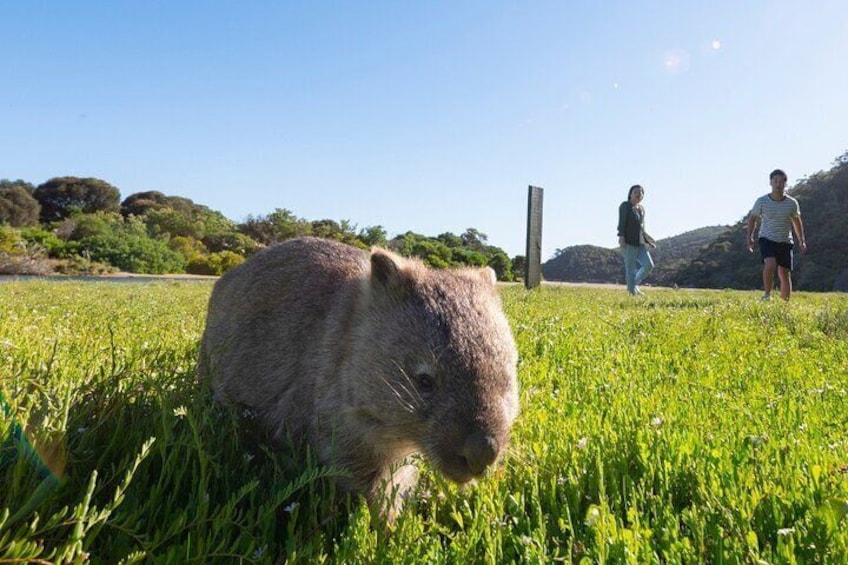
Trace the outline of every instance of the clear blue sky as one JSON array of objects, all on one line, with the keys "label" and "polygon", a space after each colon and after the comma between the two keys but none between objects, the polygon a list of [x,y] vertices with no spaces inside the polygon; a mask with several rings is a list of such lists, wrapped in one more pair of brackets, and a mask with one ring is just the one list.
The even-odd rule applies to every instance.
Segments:
[{"label": "clear blue sky", "polygon": [[[614,247],[617,208],[632,183],[645,185],[648,232],[663,238],[703,226],[736,222],[768,187],[768,172],[784,167],[791,182],[829,167],[848,147],[848,8],[843,0],[823,1],[509,1],[178,1],[0,1],[0,178],[22,179],[37,185],[55,176],[96,176],[117,186],[123,197],[146,189],[187,197],[238,221],[283,207],[306,219],[347,219],[360,227],[383,225],[391,236],[410,230],[432,236],[476,227],[511,255],[524,253],[527,185],[545,188],[543,261],[559,248],[583,243]],[[815,245],[815,226],[808,226],[811,245]]]}]

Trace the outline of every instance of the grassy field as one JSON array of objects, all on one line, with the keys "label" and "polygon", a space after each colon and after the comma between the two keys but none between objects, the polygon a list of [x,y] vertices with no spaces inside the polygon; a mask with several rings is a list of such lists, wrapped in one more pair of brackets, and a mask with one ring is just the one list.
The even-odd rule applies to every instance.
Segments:
[{"label": "grassy field", "polygon": [[791,303],[759,303],[755,292],[654,290],[646,299],[631,299],[621,290],[567,287],[545,288],[528,293],[516,285],[502,290],[520,352],[521,413],[505,463],[476,486],[460,489],[439,478],[425,465],[417,500],[406,508],[391,533],[371,527],[365,503],[335,492],[333,478],[339,472],[261,445],[249,417],[215,405],[193,378],[195,359],[211,282],[108,283],[32,281],[0,284],[0,563],[653,563],[848,563],[848,300],[845,295],[797,293]]}]

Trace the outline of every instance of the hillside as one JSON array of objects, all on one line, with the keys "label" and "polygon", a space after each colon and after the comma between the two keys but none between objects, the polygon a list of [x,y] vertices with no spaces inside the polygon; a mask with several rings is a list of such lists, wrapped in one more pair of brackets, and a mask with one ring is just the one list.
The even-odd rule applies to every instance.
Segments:
[{"label": "hillside", "polygon": [[[795,269],[793,273],[793,287],[798,290],[819,291],[848,291],[848,240],[845,236],[848,231],[848,152],[836,161],[832,169],[817,173],[798,182],[788,193],[799,200],[808,246],[807,254],[795,253]],[[743,219],[718,237],[692,261],[677,273],[675,280],[681,286],[704,288],[731,288],[742,289],[759,288],[762,283],[759,257],[756,248],[753,256],[745,248],[745,220]]]},{"label": "hillside", "polygon": [[545,280],[554,281],[604,283],[617,283],[623,281],[620,253],[618,250],[589,245],[578,245],[559,250],[555,256],[542,264],[542,273]]},{"label": "hillside", "polygon": [[[848,291],[848,197],[848,152],[836,159],[831,170],[822,171],[801,180],[786,192],[799,200],[809,249],[805,255],[795,252],[794,289],[811,291]],[[762,286],[759,252],[750,253],[745,246],[746,217],[733,225],[705,227],[658,241],[656,250],[652,251],[656,266],[646,282],[653,285],[707,288],[756,289]],[[623,283],[623,267],[619,249],[580,245],[559,250],[556,256],[543,264],[542,269],[545,279],[553,281]],[[752,194],[752,204],[757,195]]]},{"label": "hillside", "polygon": [[[571,282],[624,283],[623,267],[620,250],[616,248],[605,248],[588,245],[578,245],[559,250],[557,255],[542,265],[543,274],[546,280]],[[697,257],[702,249],[727,230],[730,226],[709,226],[657,241],[657,248],[652,251],[656,266],[647,282],[657,285],[673,285],[676,272]]]}]

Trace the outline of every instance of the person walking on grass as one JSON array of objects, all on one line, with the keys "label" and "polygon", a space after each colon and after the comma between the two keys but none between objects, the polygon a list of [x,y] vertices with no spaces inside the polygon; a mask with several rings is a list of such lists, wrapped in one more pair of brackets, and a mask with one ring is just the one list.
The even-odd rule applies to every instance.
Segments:
[{"label": "person walking on grass", "polygon": [[653,268],[654,263],[647,247],[656,248],[654,239],[645,232],[645,210],[641,203],[644,197],[644,188],[638,184],[630,187],[627,200],[621,203],[619,210],[618,232],[619,244],[623,253],[627,290],[631,295],[638,296],[643,294],[638,285],[646,278]]},{"label": "person walking on grass", "polygon": [[758,198],[748,216],[747,225],[747,246],[749,251],[753,252],[754,244],[753,233],[759,221],[758,241],[763,265],[763,281],[764,293],[761,300],[766,301],[770,299],[774,284],[774,276],[776,271],[780,282],[781,299],[789,301],[792,289],[791,273],[793,266],[793,228],[801,253],[806,253],[807,247],[798,201],[785,193],[787,178],[785,171],[777,169],[770,173],[771,192]]}]

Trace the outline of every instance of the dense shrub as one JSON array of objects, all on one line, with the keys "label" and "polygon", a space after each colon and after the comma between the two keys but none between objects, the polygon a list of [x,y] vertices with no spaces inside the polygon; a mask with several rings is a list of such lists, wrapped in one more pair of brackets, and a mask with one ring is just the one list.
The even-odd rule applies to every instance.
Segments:
[{"label": "dense shrub", "polygon": [[0,224],[0,274],[9,275],[38,275],[49,274],[52,269],[45,255],[44,248],[40,245],[28,243],[22,236],[20,230]]},{"label": "dense shrub", "polygon": [[164,241],[136,234],[104,234],[87,237],[72,244],[74,250],[80,255],[93,261],[107,263],[114,266],[123,271],[135,273],[161,274],[185,272],[185,258],[179,253],[170,249]]},{"label": "dense shrub", "polygon": [[40,246],[51,257],[61,257],[65,255],[65,247],[66,243],[53,232],[40,227],[21,228],[21,236],[29,246]]},{"label": "dense shrub", "polygon": [[203,256],[196,256],[188,261],[186,272],[191,274],[206,275],[220,275],[244,262],[245,257],[229,251],[222,251]]}]

